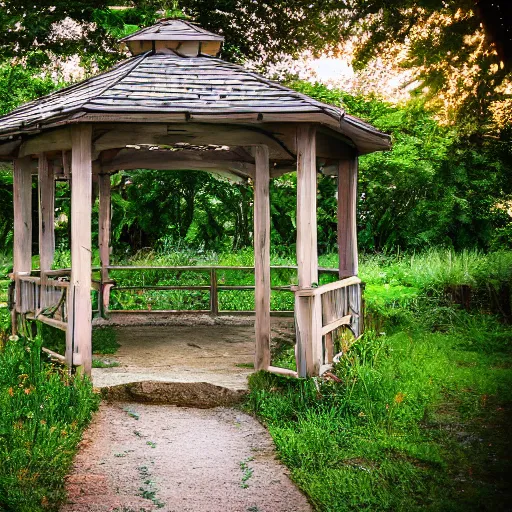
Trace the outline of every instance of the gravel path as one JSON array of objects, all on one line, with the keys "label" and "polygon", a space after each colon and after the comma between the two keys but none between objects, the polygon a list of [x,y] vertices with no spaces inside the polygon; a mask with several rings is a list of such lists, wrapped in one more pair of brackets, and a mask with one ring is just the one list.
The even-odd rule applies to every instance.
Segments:
[{"label": "gravel path", "polygon": [[67,482],[69,502],[61,508],[61,512],[89,512],[104,511],[137,512],[158,510],[168,512],[312,512],[306,499],[290,481],[285,467],[276,460],[272,440],[266,431],[255,419],[234,409],[222,408],[204,410],[181,408],[171,406],[124,403],[120,404],[103,404],[86,434]]}]

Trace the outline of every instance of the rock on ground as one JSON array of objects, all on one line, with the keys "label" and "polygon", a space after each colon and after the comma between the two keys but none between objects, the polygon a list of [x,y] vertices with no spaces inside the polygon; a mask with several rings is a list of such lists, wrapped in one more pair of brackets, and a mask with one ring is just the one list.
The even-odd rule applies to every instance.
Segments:
[{"label": "rock on ground", "polygon": [[223,408],[203,410],[134,403],[103,404],[85,436],[67,481],[68,503],[61,508],[61,512],[90,512],[103,511],[136,512],[160,510],[166,512],[312,512],[306,499],[289,479],[286,468],[276,460],[272,440],[264,428],[253,417],[233,409]]}]

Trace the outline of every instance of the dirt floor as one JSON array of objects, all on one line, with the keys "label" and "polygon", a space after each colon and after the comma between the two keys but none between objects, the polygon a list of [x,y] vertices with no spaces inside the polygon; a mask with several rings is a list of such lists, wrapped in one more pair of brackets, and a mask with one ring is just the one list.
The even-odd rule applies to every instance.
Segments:
[{"label": "dirt floor", "polygon": [[[189,382],[204,382],[237,390],[247,389],[247,377],[253,370],[251,366],[254,358],[254,325],[193,325],[189,326],[169,325],[153,325],[147,326],[131,325],[116,327],[118,334],[117,339],[121,346],[114,356],[99,357],[103,360],[119,362],[119,367],[93,369],[93,383],[97,388],[142,381]],[[290,331],[290,322],[285,320],[273,323],[273,331],[276,336]]]},{"label": "dirt floor", "polygon": [[159,510],[166,512],[307,512],[312,510],[306,499],[291,482],[283,465],[276,460],[272,441],[264,428],[253,418],[234,409],[220,408],[204,410],[181,408],[171,406],[126,403],[122,404],[103,404],[86,434],[67,481],[69,503],[61,508],[61,512],[95,512],[104,511],[137,512]]}]

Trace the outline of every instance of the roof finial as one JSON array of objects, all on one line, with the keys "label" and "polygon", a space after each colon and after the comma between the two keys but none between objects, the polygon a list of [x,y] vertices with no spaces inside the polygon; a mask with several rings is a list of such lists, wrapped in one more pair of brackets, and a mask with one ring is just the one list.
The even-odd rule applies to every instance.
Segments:
[{"label": "roof finial", "polygon": [[157,53],[161,50],[172,50],[184,56],[197,56],[201,54],[216,56],[220,53],[221,47],[224,37],[205,30],[188,20],[172,18],[165,18],[160,20],[155,25],[140,30],[119,40],[128,46],[133,55],[135,55],[153,50]]}]

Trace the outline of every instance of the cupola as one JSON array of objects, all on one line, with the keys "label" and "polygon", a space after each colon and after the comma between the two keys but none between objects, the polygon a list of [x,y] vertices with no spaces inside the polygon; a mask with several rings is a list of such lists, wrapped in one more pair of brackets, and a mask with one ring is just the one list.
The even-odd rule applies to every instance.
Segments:
[{"label": "cupola", "polygon": [[219,55],[224,37],[210,32],[188,21],[180,19],[162,19],[156,24],[138,31],[120,40],[122,42],[126,44],[133,55],[144,53],[152,50],[157,53],[167,49],[171,50],[182,56],[193,57],[201,55],[209,55],[215,57]]}]

